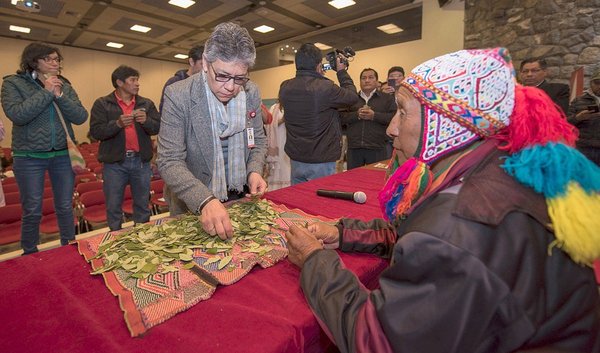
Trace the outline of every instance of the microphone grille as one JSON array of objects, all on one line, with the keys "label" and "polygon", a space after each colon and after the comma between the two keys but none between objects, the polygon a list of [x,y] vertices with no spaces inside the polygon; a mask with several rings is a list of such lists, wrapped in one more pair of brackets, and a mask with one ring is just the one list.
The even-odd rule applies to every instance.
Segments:
[{"label": "microphone grille", "polygon": [[367,198],[366,194],[365,193],[361,191],[358,191],[353,194],[353,200],[357,203],[362,204],[366,202]]}]

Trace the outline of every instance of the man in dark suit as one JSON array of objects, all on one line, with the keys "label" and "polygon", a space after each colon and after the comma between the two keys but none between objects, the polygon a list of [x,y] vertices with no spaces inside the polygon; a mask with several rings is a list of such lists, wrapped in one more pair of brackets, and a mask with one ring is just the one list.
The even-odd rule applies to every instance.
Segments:
[{"label": "man in dark suit", "polygon": [[520,80],[523,85],[537,87],[545,91],[548,95],[556,104],[560,106],[564,113],[568,111],[569,103],[570,89],[568,85],[559,83],[551,83],[546,81],[547,71],[547,62],[543,59],[528,58],[522,61],[520,67]]}]

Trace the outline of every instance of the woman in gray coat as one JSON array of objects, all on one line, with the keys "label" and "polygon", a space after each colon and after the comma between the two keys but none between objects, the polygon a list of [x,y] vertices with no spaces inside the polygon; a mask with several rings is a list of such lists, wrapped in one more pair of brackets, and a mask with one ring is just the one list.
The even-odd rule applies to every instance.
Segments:
[{"label": "woman in gray coat", "polygon": [[221,202],[242,197],[247,194],[260,195],[266,191],[267,185],[262,176],[266,151],[266,140],[261,115],[259,89],[248,79],[248,70],[254,63],[256,55],[254,43],[247,30],[233,23],[223,23],[217,26],[206,42],[201,72],[167,87],[165,91],[159,138],[157,166],[166,184],[165,197],[168,203],[171,215],[191,212],[201,215],[204,230],[225,239],[232,236],[233,230],[227,211]]},{"label": "woman in gray coat", "polygon": [[60,120],[64,120],[70,137],[75,139],[71,124],[81,125],[87,120],[88,114],[68,81],[60,76],[62,57],[58,48],[42,43],[30,43],[23,51],[19,70],[16,75],[11,75],[4,78],[1,93],[2,106],[6,115],[13,122],[12,135],[12,154],[14,158],[13,168],[18,186],[23,210],[21,236],[21,245],[25,254],[37,252],[39,240],[39,227],[41,219],[45,173],[48,172],[51,181],[55,207],[60,233],[61,244],[65,245],[75,238],[75,233],[72,203],[74,184],[74,177],[67,148],[67,136]]}]

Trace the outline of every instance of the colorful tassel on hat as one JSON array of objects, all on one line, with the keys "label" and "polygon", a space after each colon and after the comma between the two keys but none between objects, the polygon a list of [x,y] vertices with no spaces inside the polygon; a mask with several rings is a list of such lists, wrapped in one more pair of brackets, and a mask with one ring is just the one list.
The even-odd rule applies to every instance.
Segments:
[{"label": "colorful tassel on hat", "polygon": [[590,161],[578,151],[561,143],[548,143],[527,148],[506,158],[503,167],[507,173],[523,184],[544,195],[555,235],[557,240],[551,244],[549,251],[555,246],[567,252],[575,262],[591,266],[594,260],[600,257],[600,194],[600,168]]},{"label": "colorful tassel on hat", "polygon": [[400,166],[392,175],[388,180],[378,197],[384,218],[389,221],[403,215],[412,205],[430,186],[433,179],[433,175],[428,166],[424,163],[415,158],[411,158]]}]

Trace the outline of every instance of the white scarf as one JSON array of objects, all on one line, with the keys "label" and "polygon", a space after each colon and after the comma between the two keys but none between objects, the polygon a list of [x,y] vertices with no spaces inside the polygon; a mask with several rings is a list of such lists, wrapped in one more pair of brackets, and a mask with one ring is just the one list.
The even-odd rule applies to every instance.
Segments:
[{"label": "white scarf", "polygon": [[[246,181],[245,145],[246,101],[246,95],[243,89],[225,105],[217,99],[210,89],[205,75],[203,75],[205,88],[210,116],[213,135],[213,149],[215,152],[212,174],[212,179],[210,185],[213,195],[221,201],[227,200],[227,189],[241,192]],[[228,174],[226,177],[221,139],[228,139]]]}]

